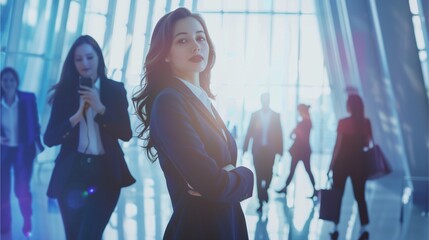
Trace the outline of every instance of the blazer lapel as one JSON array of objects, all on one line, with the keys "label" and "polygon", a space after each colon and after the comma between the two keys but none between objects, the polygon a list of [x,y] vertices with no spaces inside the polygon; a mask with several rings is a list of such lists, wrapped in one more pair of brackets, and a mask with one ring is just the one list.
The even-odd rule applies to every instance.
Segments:
[{"label": "blazer lapel", "polygon": [[226,141],[226,142],[230,142],[229,135],[230,137],[229,131],[226,126],[222,120],[222,119],[217,111],[214,107],[215,106],[211,105],[212,110],[215,116],[215,121],[216,119],[218,126],[222,129],[224,134],[222,134],[222,135]]},{"label": "blazer lapel", "polygon": [[100,80],[99,91],[100,100],[107,108],[106,104],[106,100],[104,95],[105,95],[103,91],[108,91],[108,89],[103,89],[108,87],[107,86],[106,84],[105,86],[105,79],[100,77],[99,82]]},{"label": "blazer lapel", "polygon": [[17,92],[18,100],[18,143],[20,144],[24,143],[25,139],[24,133],[28,132],[27,131],[27,127],[28,127],[24,121],[24,120],[28,118],[28,117],[25,110],[25,103],[23,98],[20,92]]},{"label": "blazer lapel", "polygon": [[186,97],[189,98],[190,102],[195,106],[207,121],[217,132],[225,141],[225,138],[222,132],[221,127],[218,123],[214,117],[198,98],[194,95],[190,89],[178,79],[174,78],[173,80],[172,78],[173,86],[174,88],[185,94]]}]

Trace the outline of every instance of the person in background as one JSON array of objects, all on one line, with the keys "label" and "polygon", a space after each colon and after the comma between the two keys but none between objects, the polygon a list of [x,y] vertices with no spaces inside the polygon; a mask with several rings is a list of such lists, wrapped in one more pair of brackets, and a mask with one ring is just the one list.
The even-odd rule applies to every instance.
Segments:
[{"label": "person in background", "polygon": [[243,155],[247,150],[250,139],[253,139],[252,151],[254,164],[257,178],[256,183],[258,192],[259,206],[257,210],[260,213],[263,209],[263,203],[268,201],[268,189],[272,179],[274,162],[276,154],[283,155],[283,137],[279,113],[275,112],[269,107],[270,103],[270,98],[269,93],[263,93],[261,96],[262,109],[253,113],[250,122],[245,138],[243,149]]},{"label": "person in background", "polygon": [[6,67],[1,72],[1,235],[8,234],[11,229],[11,201],[10,197],[11,187],[11,171],[13,168],[14,176],[14,190],[15,194],[18,199],[19,205],[24,222],[22,229],[23,234],[28,237],[31,235],[32,227],[32,223],[31,219],[32,213],[32,196],[30,186],[34,160],[37,154],[44,150],[40,137],[40,126],[38,117],[38,113],[35,94],[18,90],[19,80],[18,72],[10,67]]},{"label": "person in background", "polygon": [[309,110],[310,106],[304,104],[300,104],[296,107],[301,117],[301,120],[293,130],[290,135],[291,139],[294,139],[294,142],[289,151],[291,155],[291,163],[290,172],[285,185],[282,189],[276,192],[287,194],[287,189],[294,175],[298,162],[302,161],[310,179],[311,183],[313,187],[313,195],[310,197],[315,197],[317,192],[315,188],[315,181],[313,175],[311,171],[310,160],[311,153],[310,138],[310,133],[312,126]]},{"label": "person in background", "polygon": [[[348,96],[347,103],[347,111],[352,115],[339,121],[337,129],[337,137],[331,163],[329,168],[328,177],[333,177],[333,188],[339,189],[343,194],[347,178],[351,177],[354,195],[358,205],[361,227],[359,240],[369,239],[369,235],[367,228],[369,221],[367,206],[365,198],[365,188],[366,180],[365,171],[363,163],[364,153],[364,148],[368,146],[372,136],[372,132],[370,120],[365,118],[363,101],[359,95],[353,94]],[[338,239],[339,234],[338,229],[340,214],[338,214],[334,229],[330,234],[332,239]],[[341,205],[337,207],[341,209]]]},{"label": "person in background", "polygon": [[45,144],[50,147],[60,145],[61,149],[57,157],[48,188],[47,196],[58,200],[67,239],[72,240],[101,239],[103,232],[118,201],[121,188],[133,184],[135,180],[130,173],[118,140],[127,141],[132,137],[126,93],[123,83],[117,82],[107,78],[105,64],[101,49],[97,42],[90,35],[79,36],[70,48],[63,65],[59,82],[52,88],[53,94],[51,96],[52,108],[50,117],[44,137]]},{"label": "person in background", "polygon": [[161,17],[156,25],[152,35],[150,48],[145,61],[145,74],[141,82],[141,89],[135,93],[133,99],[136,113],[141,121],[139,137],[146,140],[144,147],[149,158],[154,162],[158,158],[165,177],[173,209],[173,213],[164,233],[164,239],[248,239],[247,227],[240,202],[252,196],[253,184],[253,173],[248,168],[236,166],[237,156],[237,144],[209,99],[214,97],[210,90],[210,73],[215,61],[214,47],[205,23],[202,17],[184,8],[179,8]]}]

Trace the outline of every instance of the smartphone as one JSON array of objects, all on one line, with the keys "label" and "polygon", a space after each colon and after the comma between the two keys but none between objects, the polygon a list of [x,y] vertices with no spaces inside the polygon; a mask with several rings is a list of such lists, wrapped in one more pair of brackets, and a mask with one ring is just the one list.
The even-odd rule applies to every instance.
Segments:
[{"label": "smartphone", "polygon": [[79,80],[79,84],[82,86],[86,86],[92,88],[93,82],[91,78],[87,77],[80,77]]}]

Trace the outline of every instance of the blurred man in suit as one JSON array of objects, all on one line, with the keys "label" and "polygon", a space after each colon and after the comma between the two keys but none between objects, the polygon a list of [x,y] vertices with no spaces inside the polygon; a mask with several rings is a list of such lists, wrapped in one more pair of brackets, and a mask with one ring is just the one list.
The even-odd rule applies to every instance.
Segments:
[{"label": "blurred man in suit", "polygon": [[283,151],[283,137],[280,119],[280,114],[269,108],[270,100],[269,93],[263,93],[261,96],[262,109],[257,111],[252,114],[251,119],[244,143],[243,150],[243,154],[247,151],[249,142],[252,137],[253,141],[252,150],[254,164],[257,178],[257,187],[259,203],[258,212],[262,211],[263,201],[268,202],[268,193],[267,191],[271,182],[273,170],[272,170],[276,154],[282,155]]}]

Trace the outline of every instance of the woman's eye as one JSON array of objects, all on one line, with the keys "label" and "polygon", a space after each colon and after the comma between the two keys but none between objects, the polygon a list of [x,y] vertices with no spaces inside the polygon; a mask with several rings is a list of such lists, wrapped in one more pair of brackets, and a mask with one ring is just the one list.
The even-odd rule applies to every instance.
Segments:
[{"label": "woman's eye", "polygon": [[182,43],[181,44],[188,42],[187,41],[186,39],[180,39],[179,38],[178,43]]},{"label": "woman's eye", "polygon": [[205,41],[206,40],[205,37],[199,37],[198,36],[197,41]]}]

